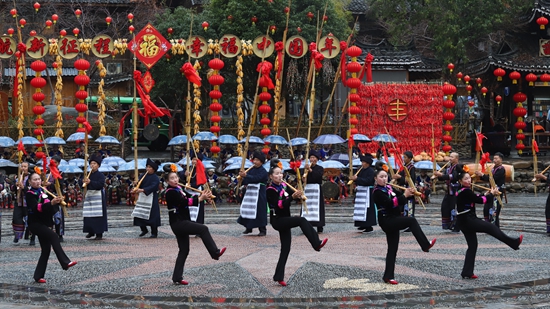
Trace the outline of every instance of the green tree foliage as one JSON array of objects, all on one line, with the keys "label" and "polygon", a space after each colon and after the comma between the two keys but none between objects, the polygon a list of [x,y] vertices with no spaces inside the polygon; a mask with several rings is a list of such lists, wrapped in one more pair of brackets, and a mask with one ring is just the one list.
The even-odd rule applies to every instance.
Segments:
[{"label": "green tree foliage", "polygon": [[444,63],[449,62],[468,62],[470,54],[468,50],[477,49],[478,42],[483,42],[491,44],[499,44],[503,37],[504,32],[513,30],[521,16],[528,14],[529,10],[534,5],[532,0],[401,0],[370,0],[370,11],[386,29],[390,42],[395,45],[403,45],[414,41],[419,48],[425,47],[420,45],[427,45],[435,54],[436,58]]}]

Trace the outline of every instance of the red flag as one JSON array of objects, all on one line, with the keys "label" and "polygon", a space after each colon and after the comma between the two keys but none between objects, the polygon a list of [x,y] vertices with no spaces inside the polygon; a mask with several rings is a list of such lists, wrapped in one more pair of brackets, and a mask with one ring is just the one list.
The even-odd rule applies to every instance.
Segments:
[{"label": "red flag", "polygon": [[207,181],[205,169],[204,165],[201,160],[198,160],[197,158],[196,169],[196,182],[197,186],[205,184]]},{"label": "red flag", "polygon": [[49,164],[50,172],[51,174],[54,179],[61,179],[62,177],[57,167],[57,165],[55,161],[54,160],[50,160],[50,166]]},{"label": "red flag", "polygon": [[180,70],[190,82],[198,86],[201,86],[201,79],[200,77],[191,63],[187,62],[182,66]]},{"label": "red flag", "polygon": [[25,155],[28,155],[28,153],[27,153],[25,148],[22,142],[22,140],[20,140],[18,146],[18,151],[22,151]]},{"label": "red flag", "polygon": [[538,153],[539,152],[539,148],[537,143],[536,140],[533,140],[533,149],[535,153]]},{"label": "red flag", "polygon": [[477,133],[476,131],[477,136],[476,145],[476,152],[478,152],[482,150],[483,144],[483,139],[486,139],[487,137],[481,133]]}]

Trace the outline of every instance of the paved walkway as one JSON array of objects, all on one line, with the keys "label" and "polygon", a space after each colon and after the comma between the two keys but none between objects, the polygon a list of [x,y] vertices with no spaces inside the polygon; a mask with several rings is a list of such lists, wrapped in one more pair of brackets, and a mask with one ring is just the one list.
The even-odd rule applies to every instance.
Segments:
[{"label": "paved walkway", "polygon": [[294,229],[293,243],[285,274],[288,287],[281,287],[272,279],[279,252],[278,233],[269,226],[267,237],[241,235],[243,228],[234,222],[236,206],[218,205],[221,215],[208,211],[206,221],[218,246],[227,246],[227,252],[217,261],[211,260],[199,238],[191,237],[191,249],[183,278],[191,283],[187,286],[174,286],[171,281],[171,273],[177,251],[177,243],[168,225],[161,226],[158,239],[138,238],[139,228],[131,226],[129,218],[130,208],[120,207],[109,211],[112,226],[102,241],[87,240],[79,230],[79,210],[72,210],[63,246],[70,258],[79,262],[73,269],[63,271],[52,254],[46,276],[47,284],[34,283],[32,275],[39,253],[39,246],[28,246],[28,241],[23,241],[17,246],[12,243],[10,234],[6,236],[9,214],[5,212],[2,219],[4,236],[0,245],[0,309],[21,305],[26,308],[31,305],[47,308],[141,308],[226,307],[294,308],[317,307],[321,308],[344,307],[387,307],[528,308],[550,306],[550,274],[548,246],[550,239],[544,232],[544,197],[512,195],[503,215],[504,232],[515,238],[522,232],[525,238],[520,250],[516,251],[486,235],[480,235],[475,272],[480,279],[466,280],[460,278],[466,245],[463,235],[442,231],[437,220],[439,199],[434,198],[426,211],[418,211],[418,217],[428,238],[437,238],[437,244],[427,253],[422,252],[411,233],[402,233],[397,260],[396,279],[401,283],[395,287],[381,282],[386,251],[385,235],[377,226],[372,234],[359,233],[350,221],[350,203],[330,205],[327,213],[329,222],[322,236],[330,239],[321,252],[314,251],[301,233]]}]

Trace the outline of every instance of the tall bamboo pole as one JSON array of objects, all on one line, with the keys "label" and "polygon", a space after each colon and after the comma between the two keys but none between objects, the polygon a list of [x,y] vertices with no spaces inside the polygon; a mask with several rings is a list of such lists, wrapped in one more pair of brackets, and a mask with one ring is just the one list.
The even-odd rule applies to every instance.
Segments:
[{"label": "tall bamboo pole", "polygon": [[[281,98],[282,86],[281,87],[282,82],[283,74],[279,74],[281,75],[276,78],[276,86],[274,100],[274,134],[277,135],[279,134],[280,108],[282,108],[282,102]],[[282,38],[283,49],[280,66],[279,70],[283,73],[284,67],[285,54],[284,49],[286,45],[290,12],[287,13],[285,29],[283,33],[283,40]],[[290,8],[291,4],[291,0],[288,0],[288,7]]]}]

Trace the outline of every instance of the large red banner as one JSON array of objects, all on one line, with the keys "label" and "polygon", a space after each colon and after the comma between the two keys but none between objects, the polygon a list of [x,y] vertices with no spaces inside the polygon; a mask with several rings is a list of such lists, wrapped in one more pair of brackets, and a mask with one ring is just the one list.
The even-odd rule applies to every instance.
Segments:
[{"label": "large red banner", "polygon": [[[390,135],[397,139],[396,147],[399,153],[409,150],[416,156],[423,151],[431,155],[432,143],[432,123],[434,129],[436,154],[440,149],[441,145],[443,118],[443,94],[441,85],[435,84],[403,84],[394,83],[390,84],[370,84],[361,86],[358,93],[362,99],[357,103],[362,113],[358,115],[359,123],[357,127],[360,133],[372,138],[378,134],[385,134],[387,129]],[[379,147],[377,142],[359,144],[363,152],[374,153]],[[392,149],[392,145],[388,144],[387,148]]]}]

